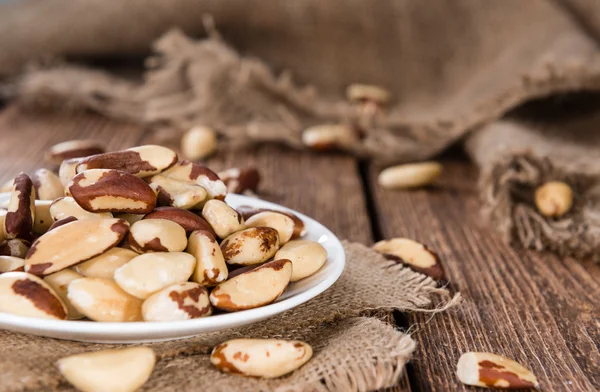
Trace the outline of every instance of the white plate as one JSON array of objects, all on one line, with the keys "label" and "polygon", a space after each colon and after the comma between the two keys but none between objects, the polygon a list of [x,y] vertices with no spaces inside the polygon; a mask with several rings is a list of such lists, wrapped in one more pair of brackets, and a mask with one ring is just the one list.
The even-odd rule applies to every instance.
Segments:
[{"label": "white plate", "polygon": [[304,215],[276,204],[244,196],[232,194],[227,196],[227,202],[234,208],[244,205],[260,208],[269,208],[289,211],[299,216],[305,223],[307,234],[304,239],[318,241],[328,251],[328,259],[324,266],[315,274],[298,282],[292,283],[281,297],[275,302],[269,305],[254,309],[183,321],[165,322],[135,322],[125,323],[78,321],[63,321],[39,319],[0,313],[0,328],[20,332],[61,339],[102,343],[137,343],[185,338],[207,332],[223,330],[260,321],[295,307],[315,297],[326,290],[340,277],[345,265],[345,254],[339,239],[328,229],[316,221]]}]

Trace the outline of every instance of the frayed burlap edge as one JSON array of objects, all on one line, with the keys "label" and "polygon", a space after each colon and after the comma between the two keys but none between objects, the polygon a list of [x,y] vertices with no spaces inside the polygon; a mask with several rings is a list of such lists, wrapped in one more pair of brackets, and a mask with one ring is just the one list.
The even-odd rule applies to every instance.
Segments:
[{"label": "frayed burlap edge", "polygon": [[[483,213],[502,234],[507,241],[540,251],[548,250],[564,256],[573,256],[578,258],[592,257],[597,260],[600,249],[600,187],[594,177],[576,172],[566,172],[554,166],[550,159],[537,156],[529,152],[507,154],[485,169],[480,178],[480,187],[483,200]],[[549,181],[564,181],[572,187],[574,195],[573,208],[562,218],[551,218],[541,215],[535,207],[534,194],[537,187]]]},{"label": "frayed burlap edge", "polygon": [[473,129],[497,119],[507,111],[528,100],[557,93],[580,90],[600,90],[600,57],[567,59],[544,64],[518,76],[492,99],[473,103],[449,118],[432,118],[424,122],[407,122],[398,108],[367,115],[358,107],[341,100],[329,100],[318,95],[315,88],[295,86],[289,71],[277,76],[260,60],[242,57],[224,43],[213,29],[209,39],[194,41],[175,29],[157,40],[154,46],[157,55],[147,60],[147,72],[142,84],[133,83],[100,71],[70,66],[33,70],[26,72],[16,85],[15,90],[21,104],[36,107],[45,106],[89,109],[114,118],[127,120],[168,130],[160,135],[160,141],[178,137],[180,132],[199,123],[215,127],[232,147],[243,147],[262,142],[278,142],[302,149],[301,134],[307,126],[325,123],[346,123],[362,135],[354,141],[341,147],[346,151],[384,163],[427,159],[438,153]]}]

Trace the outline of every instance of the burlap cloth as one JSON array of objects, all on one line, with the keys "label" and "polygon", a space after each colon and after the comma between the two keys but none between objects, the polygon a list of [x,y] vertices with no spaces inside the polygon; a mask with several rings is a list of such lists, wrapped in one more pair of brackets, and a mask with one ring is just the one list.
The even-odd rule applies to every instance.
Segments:
[{"label": "burlap cloth", "polygon": [[[458,296],[450,298],[447,290],[438,288],[432,279],[386,259],[361,244],[344,242],[348,264],[340,279],[328,290],[314,299],[296,308],[262,322],[228,331],[205,334],[194,338],[150,344],[157,354],[159,360],[151,377],[142,390],[147,391],[345,391],[368,391],[396,385],[415,347],[415,341],[406,333],[391,325],[393,311],[438,311],[441,306],[450,307],[459,300]],[[0,372],[2,376],[1,391],[46,390],[68,390],[70,386],[59,374],[53,362],[66,355],[118,346],[63,341],[4,331],[0,331]],[[209,363],[209,355],[213,346],[225,340],[239,337],[299,339],[308,342],[314,349],[314,357],[300,369],[283,378],[271,380],[248,378],[220,373]],[[440,304],[436,309],[434,301]]]}]

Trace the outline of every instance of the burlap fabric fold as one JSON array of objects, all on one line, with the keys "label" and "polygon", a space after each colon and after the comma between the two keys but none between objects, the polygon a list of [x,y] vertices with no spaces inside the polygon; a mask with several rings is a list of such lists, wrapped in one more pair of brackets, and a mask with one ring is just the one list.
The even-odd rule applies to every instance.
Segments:
[{"label": "burlap fabric fold", "polygon": [[[428,159],[483,128],[504,129],[503,123],[493,124],[508,111],[532,99],[576,91],[599,91],[600,85],[600,2],[594,0],[459,0],[451,1],[381,0],[373,2],[355,0],[273,2],[264,0],[234,1],[154,0],[124,3],[114,0],[26,0],[0,8],[0,75],[18,74],[27,62],[52,57],[83,58],[144,56],[153,50],[142,82],[119,78],[104,70],[67,65],[29,69],[6,91],[24,104],[92,109],[111,117],[137,122],[168,131],[159,133],[155,141],[164,142],[198,122],[215,127],[232,147],[264,142],[280,142],[300,148],[302,131],[313,124],[345,122],[355,128],[360,137],[342,148],[356,155],[387,163]],[[506,236],[526,246],[582,256],[592,254],[600,228],[589,213],[572,212],[581,223],[557,235],[547,227],[564,227],[564,223],[522,211],[520,203],[501,204],[488,215],[497,218]],[[346,86],[355,82],[374,83],[389,89],[393,97],[388,109],[369,114],[342,98]],[[529,141],[525,133],[517,133],[513,150],[505,150],[504,163],[518,158]],[[492,144],[473,142],[469,148],[473,156],[496,155],[486,150]],[[511,171],[511,165],[497,164],[494,171],[496,179]],[[553,168],[561,168],[554,155],[545,157]],[[585,205],[593,193],[585,192],[577,205]],[[554,136],[548,136],[546,145],[561,147]],[[490,186],[483,185],[482,196],[489,200]],[[568,125],[556,131],[571,138]],[[570,168],[570,176],[586,173]],[[548,171],[539,180],[556,177]],[[528,128],[516,118],[517,128]],[[524,225],[516,221],[538,222]]]},{"label": "burlap fabric fold", "polygon": [[[434,303],[440,300],[448,307],[457,302],[459,297],[449,298],[447,290],[438,288],[433,280],[385,258],[363,245],[345,242],[347,265],[342,277],[328,290],[316,298],[294,309],[259,323],[222,332],[211,333],[188,339],[149,344],[156,352],[159,360],[153,374],[142,390],[149,391],[182,391],[186,390],[225,391],[366,391],[392,386],[397,383],[415,347],[415,343],[410,336],[386,322],[394,310],[408,311],[435,310]],[[61,377],[54,364],[56,360],[66,355],[118,346],[63,341],[4,331],[0,331],[0,371],[2,375],[1,391],[47,390],[69,390],[69,385]],[[213,346],[225,340],[240,337],[301,339],[310,343],[314,349],[313,359],[300,369],[282,379],[264,380],[223,374],[210,365],[209,355]]]}]

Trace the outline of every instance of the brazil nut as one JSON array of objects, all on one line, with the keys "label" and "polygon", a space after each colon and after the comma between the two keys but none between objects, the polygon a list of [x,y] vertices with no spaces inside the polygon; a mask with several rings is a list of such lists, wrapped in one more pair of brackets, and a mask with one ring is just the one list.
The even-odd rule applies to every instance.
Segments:
[{"label": "brazil nut", "polygon": [[179,162],[172,167],[164,171],[162,174],[167,177],[182,181],[199,185],[205,189],[209,198],[224,200],[227,193],[227,187],[215,172],[205,166],[192,162],[183,160]]},{"label": "brazil nut", "polygon": [[317,242],[304,240],[293,240],[284,245],[275,255],[275,259],[290,259],[293,265],[293,271],[291,281],[294,282],[309,276],[317,272],[325,263],[327,259],[327,252],[323,246]]},{"label": "brazil nut", "polygon": [[126,264],[135,257],[137,257],[139,254],[129,249],[114,247],[99,255],[74,266],[76,272],[86,277],[95,278],[113,279],[115,270]]},{"label": "brazil nut", "polygon": [[186,182],[167,177],[161,174],[158,174],[148,179],[149,186],[157,193],[157,201],[160,206],[171,206],[187,210],[192,209],[199,205],[207,199],[207,191],[202,187],[196,184]]},{"label": "brazil nut", "polygon": [[211,227],[219,238],[224,238],[245,228],[244,220],[238,212],[223,201],[214,199],[206,202],[202,210],[202,216]]},{"label": "brazil nut", "polygon": [[65,305],[57,294],[53,291],[51,287],[41,279],[25,272],[8,272],[0,275],[0,312],[10,313],[15,315],[48,319],[63,320],[67,318],[67,310]]},{"label": "brazil nut", "polygon": [[54,200],[64,195],[64,188],[58,176],[50,170],[42,168],[37,170],[31,178],[35,188],[36,194],[36,198],[39,200]]},{"label": "brazil nut", "polygon": [[129,246],[138,253],[151,252],[179,252],[184,250],[187,245],[187,239],[185,230],[178,224],[172,221],[163,219],[144,219],[133,224],[130,229],[128,237]]},{"label": "brazil nut", "polygon": [[31,235],[35,218],[35,191],[32,180],[24,173],[21,173],[15,177],[8,207],[4,222],[4,226],[5,237],[9,239],[17,238],[26,239],[31,239]]},{"label": "brazil nut", "polygon": [[55,222],[69,217],[73,217],[79,220],[104,218],[108,219],[113,217],[113,214],[109,212],[95,213],[86,211],[71,197],[63,197],[53,201],[49,208],[50,215]]},{"label": "brazil nut", "polygon": [[56,144],[49,149],[46,154],[46,160],[57,165],[61,164],[62,161],[66,159],[85,157],[92,155],[104,153],[104,147],[100,143],[93,140],[71,140]]},{"label": "brazil nut", "polygon": [[281,213],[269,211],[265,211],[252,216],[246,222],[246,227],[269,227],[277,230],[279,237],[280,245],[287,243],[292,237],[294,233],[295,225],[294,221],[288,216]]},{"label": "brazil nut", "polygon": [[188,234],[196,230],[203,230],[211,232],[213,235],[215,234],[211,227],[203,218],[192,212],[184,209],[166,206],[164,207],[158,207],[152,212],[144,216],[143,219],[166,219],[179,224]]},{"label": "brazil nut", "polygon": [[204,286],[213,286],[228,279],[228,269],[221,250],[215,238],[210,232],[202,230],[193,231],[188,240],[188,246],[186,251],[196,258],[196,265],[191,280],[192,280]]},{"label": "brazil nut", "polygon": [[82,276],[76,272],[70,269],[65,269],[44,277],[43,279],[58,295],[66,306],[67,309],[68,319],[80,319],[85,316],[81,313],[72,305],[67,297],[68,287],[70,283],[74,280],[82,278]]},{"label": "brazil nut", "polygon": [[20,271],[24,271],[24,267],[25,261],[23,258],[18,257],[1,255],[0,258],[0,274],[8,272]]},{"label": "brazil nut", "polygon": [[248,167],[246,168],[232,168],[219,172],[218,175],[227,187],[227,191],[230,193],[242,194],[248,191],[256,192],[260,181],[260,172],[254,167]]},{"label": "brazil nut", "polygon": [[413,240],[405,238],[392,238],[394,239],[380,241],[373,245],[373,249],[378,252],[383,254],[386,258],[405,265],[417,272],[422,273],[436,280],[441,280],[445,278],[444,269],[437,254],[431,250],[425,245]]},{"label": "brazil nut", "polygon": [[212,314],[212,308],[208,296],[208,290],[197,283],[192,282],[176,283],[153,294],[145,300],[142,306],[142,313],[145,321],[171,321],[186,320],[209,316]]},{"label": "brazil nut", "polygon": [[221,247],[225,260],[228,264],[239,265],[248,265],[261,263],[272,257],[279,248],[279,238],[276,230],[268,227],[255,227],[240,231],[229,236],[222,241]]}]

